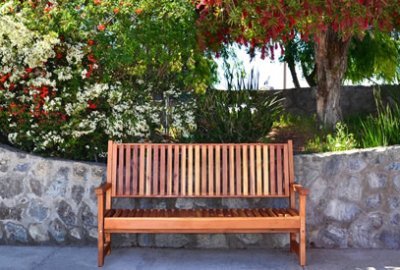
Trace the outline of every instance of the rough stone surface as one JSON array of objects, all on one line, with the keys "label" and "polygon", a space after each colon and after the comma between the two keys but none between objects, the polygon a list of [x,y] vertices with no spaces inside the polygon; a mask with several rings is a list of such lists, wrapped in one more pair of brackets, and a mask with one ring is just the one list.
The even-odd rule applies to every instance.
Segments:
[{"label": "rough stone surface", "polygon": [[339,221],[348,222],[352,220],[359,214],[360,210],[358,206],[356,204],[343,201],[336,199],[332,199],[329,203],[325,211],[325,215],[329,218]]},{"label": "rough stone surface", "polygon": [[14,242],[23,243],[27,243],[28,241],[28,235],[26,230],[24,226],[11,222],[7,222],[5,225],[5,229],[8,240],[12,243]]},{"label": "rough stone surface", "polygon": [[49,239],[48,231],[46,227],[41,224],[31,224],[28,229],[30,237],[34,240],[33,241],[40,243],[43,242],[47,242]]},{"label": "rough stone surface", "polygon": [[0,204],[0,220],[13,220],[20,221],[21,219],[22,208],[12,208],[8,207],[3,204]]},{"label": "rough stone surface", "polygon": [[14,197],[22,193],[23,189],[23,186],[21,181],[19,181],[19,178],[15,177],[8,176],[1,179],[0,184],[0,198],[9,199]]},{"label": "rough stone surface", "polygon": [[63,199],[59,204],[57,208],[57,212],[60,218],[67,226],[71,226],[75,225],[76,221],[76,217],[71,206],[66,202]]},{"label": "rough stone surface", "polygon": [[67,233],[67,229],[65,225],[58,219],[53,220],[55,221],[50,222],[49,227],[49,231],[51,235],[57,243],[65,242]]},{"label": "rough stone surface", "polygon": [[45,220],[48,216],[49,212],[49,208],[45,207],[42,202],[34,201],[33,201],[29,209],[29,215],[33,218],[40,222]]},{"label": "rough stone surface", "polygon": [[197,236],[197,247],[204,248],[227,248],[228,246],[226,238],[226,236],[221,234],[205,234],[203,235],[201,234]]},{"label": "rough stone surface", "polygon": [[168,247],[179,248],[183,247],[189,243],[189,239],[186,235],[180,234],[159,234],[155,236],[155,241],[157,246],[160,247]]},{"label": "rough stone surface", "polygon": [[[310,246],[326,248],[348,248],[355,247],[400,249],[400,171],[397,166],[400,161],[400,146],[334,153],[295,156],[296,180],[311,190],[307,203],[307,239]],[[105,179],[106,171],[105,164],[85,163],[42,158],[18,152],[8,147],[0,145],[0,244],[44,244],[94,244],[97,237],[97,200],[94,190]],[[225,248],[230,247],[287,247],[289,242],[288,234],[218,234],[212,235],[198,234],[162,234],[158,235],[144,234],[118,234],[113,236],[112,246],[173,247]],[[178,208],[182,209],[205,208],[289,207],[286,199],[121,199],[113,200],[113,206],[121,208]]]}]

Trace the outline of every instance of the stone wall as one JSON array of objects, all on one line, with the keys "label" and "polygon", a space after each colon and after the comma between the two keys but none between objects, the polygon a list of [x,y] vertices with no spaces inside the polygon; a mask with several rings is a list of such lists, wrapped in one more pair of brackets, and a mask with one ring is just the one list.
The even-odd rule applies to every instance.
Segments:
[{"label": "stone wall", "polygon": [[[343,116],[351,116],[363,114],[372,113],[376,111],[376,106],[373,93],[373,88],[368,86],[344,86],[342,89],[341,102],[340,100]],[[255,92],[261,95],[274,93],[278,93],[281,97],[285,98],[284,104],[285,110],[294,114],[311,115],[316,114],[316,88],[304,88],[297,90],[291,89],[287,90],[259,91]],[[385,100],[392,94],[400,98],[400,86],[381,86],[381,91],[383,99]]]},{"label": "stone wall", "polygon": [[[296,175],[298,181],[311,189],[307,207],[308,241],[311,246],[344,248],[349,247],[382,248],[400,249],[400,146],[340,153],[301,155],[295,157]],[[20,152],[0,145],[0,244],[94,244],[97,236],[96,217],[97,206],[94,189],[100,182],[105,180],[105,168],[103,164],[86,163],[43,158]],[[192,235],[186,234],[143,235],[113,235],[113,245],[118,246],[196,247],[200,248],[229,247],[285,247],[288,243],[288,236],[283,234]],[[113,204],[118,207],[169,208],[244,207],[274,207],[287,206],[286,199],[248,199],[244,200],[234,199],[193,200],[187,199],[179,199],[159,200],[155,199],[135,200],[118,199]]]}]

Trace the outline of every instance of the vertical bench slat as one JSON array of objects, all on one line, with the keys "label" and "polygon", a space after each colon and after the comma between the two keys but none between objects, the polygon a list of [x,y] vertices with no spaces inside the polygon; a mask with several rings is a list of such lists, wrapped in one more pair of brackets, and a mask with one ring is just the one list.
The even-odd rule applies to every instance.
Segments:
[{"label": "vertical bench slat", "polygon": [[171,143],[169,146],[168,144],[167,161],[167,187],[166,185],[167,191],[167,195],[172,195],[172,187],[173,169],[173,150]]},{"label": "vertical bench slat", "polygon": [[146,181],[145,192],[148,196],[152,194],[152,172],[152,145],[150,144],[146,146],[146,159],[147,157],[146,164],[146,178],[145,176]]},{"label": "vertical bench slat", "polygon": [[255,156],[254,145],[250,145],[250,181],[250,193],[251,195],[255,195],[255,184],[256,186],[255,179]]},{"label": "vertical bench slat", "polygon": [[183,145],[181,149],[181,193],[184,197],[186,194],[186,165],[187,167],[186,158],[186,145]]},{"label": "vertical bench slat", "polygon": [[263,178],[263,187],[264,195],[268,195],[270,191],[269,184],[270,186],[269,175],[269,166],[268,151],[268,147],[269,146],[265,145],[263,147],[263,161],[264,165]]},{"label": "vertical bench slat", "polygon": [[136,144],[133,148],[133,153],[132,162],[133,166],[132,171],[133,176],[132,179],[132,193],[135,195],[139,194],[138,193],[138,164],[139,166],[138,157],[138,147]]},{"label": "vertical bench slat", "polygon": [[284,193],[285,195],[289,195],[289,166],[288,151],[288,147],[285,143],[284,148],[284,156],[283,160],[284,164]]},{"label": "vertical bench slat", "polygon": [[120,195],[123,195],[124,193],[124,171],[123,173],[124,165],[124,145],[119,145],[118,149],[119,151],[118,156],[119,154],[118,161],[118,183],[117,188],[118,192],[116,192]]},{"label": "vertical bench slat", "polygon": [[208,160],[209,164],[208,171],[208,194],[210,195],[214,195],[214,150],[213,145],[208,145]]},{"label": "vertical bench slat", "polygon": [[236,195],[241,195],[242,193],[242,174],[241,167],[242,169],[241,151],[241,147],[240,145],[236,145],[236,183]]},{"label": "vertical bench slat", "polygon": [[179,195],[179,168],[180,170],[179,163],[180,147],[179,145],[175,145],[174,148],[174,165],[173,172],[174,184],[173,191],[174,195]]},{"label": "vertical bench slat", "polygon": [[215,174],[216,172],[215,178],[216,190],[216,194],[217,196],[221,194],[220,181],[221,177],[220,172],[220,145],[217,145],[215,151],[216,152],[215,157]]},{"label": "vertical bench slat", "polygon": [[131,160],[131,149],[130,145],[126,145],[126,156],[125,161],[126,159],[125,171],[126,169],[125,176],[125,182],[126,186],[124,195],[131,195],[131,182],[132,184],[131,177],[131,171],[132,167]]},{"label": "vertical bench slat", "polygon": [[229,148],[229,168],[230,166],[229,175],[229,180],[230,178],[229,187],[229,195],[233,196],[234,194],[235,196],[235,160],[234,145],[230,145]]},{"label": "vertical bench slat", "polygon": [[161,195],[165,195],[166,191],[165,193],[166,174],[166,148],[163,144],[163,146],[160,146],[160,189],[159,194]]},{"label": "vertical bench slat", "polygon": [[193,147],[194,146],[190,145],[188,147],[188,195],[191,196],[193,195]]},{"label": "vertical bench slat", "polygon": [[154,153],[153,166],[153,193],[154,195],[158,195],[159,193],[159,178],[158,180],[159,174],[159,149],[158,145],[154,145],[153,148]]},{"label": "vertical bench slat", "polygon": [[275,195],[276,193],[276,185],[275,180],[276,182],[275,171],[275,147],[272,145],[271,144],[269,149],[270,155],[270,192],[271,195]]},{"label": "vertical bench slat", "polygon": [[222,147],[222,157],[223,161],[222,172],[222,181],[223,179],[222,188],[222,193],[223,195],[227,195],[228,187],[228,162],[227,151],[227,147],[228,146],[224,145]]},{"label": "vertical bench slat", "polygon": [[278,195],[282,195],[282,190],[283,184],[282,179],[283,181],[282,172],[282,148],[281,146],[277,146],[277,182],[277,189]]},{"label": "vertical bench slat", "polygon": [[245,145],[243,145],[242,152],[243,155],[242,160],[243,178],[243,195],[248,195],[248,155],[247,146]]},{"label": "vertical bench slat", "polygon": [[204,195],[208,195],[207,190],[207,145],[201,145],[201,157],[202,155],[201,166],[202,170],[201,171],[201,194]]},{"label": "vertical bench slat", "polygon": [[256,147],[256,163],[257,181],[257,195],[262,195],[262,162],[261,151],[261,147],[262,146],[258,145]]},{"label": "vertical bench slat", "polygon": [[138,195],[142,195],[141,196],[145,194],[144,191],[145,172],[145,145],[140,145],[140,155],[139,153],[140,158],[139,167],[140,165],[139,178],[139,191]]},{"label": "vertical bench slat", "polygon": [[200,147],[199,145],[195,145],[195,194],[196,196],[200,195]]}]

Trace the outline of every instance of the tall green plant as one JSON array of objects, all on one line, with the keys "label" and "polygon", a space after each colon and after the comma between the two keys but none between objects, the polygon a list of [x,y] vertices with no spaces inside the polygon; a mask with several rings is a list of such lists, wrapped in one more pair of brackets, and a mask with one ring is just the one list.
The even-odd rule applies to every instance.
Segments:
[{"label": "tall green plant", "polygon": [[271,129],[273,123],[276,119],[282,108],[280,100],[277,96],[268,96],[264,98],[256,98],[251,95],[250,91],[224,91],[212,90],[198,98],[197,119],[197,140],[204,142],[255,142],[261,140]]},{"label": "tall green plant", "polygon": [[369,147],[384,146],[396,144],[400,144],[400,104],[394,99],[386,104],[382,101],[380,91],[375,91],[375,99],[378,112],[376,116],[368,116],[365,120],[361,121],[361,133],[360,140],[363,147]]}]

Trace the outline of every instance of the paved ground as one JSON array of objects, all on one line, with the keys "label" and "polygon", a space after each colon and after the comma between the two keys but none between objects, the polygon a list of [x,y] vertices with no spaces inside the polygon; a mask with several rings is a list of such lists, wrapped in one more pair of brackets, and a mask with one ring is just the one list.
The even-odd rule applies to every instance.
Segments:
[{"label": "paved ground", "polygon": [[[199,250],[177,249],[160,249],[131,248],[127,249],[114,249],[111,256],[107,257],[103,269],[138,269],[148,270],[157,269],[185,270],[196,269],[213,269],[222,270],[227,269],[232,270],[239,269],[243,270],[260,269],[302,269],[298,266],[297,257],[285,250],[248,249],[244,250]],[[64,270],[97,269],[97,248],[85,247],[28,247],[0,246],[0,269],[17,269]],[[374,270],[380,269],[389,270],[400,270],[400,250],[366,250],[346,249],[338,250],[308,249],[308,266],[304,269],[329,270],[341,269]]]}]

